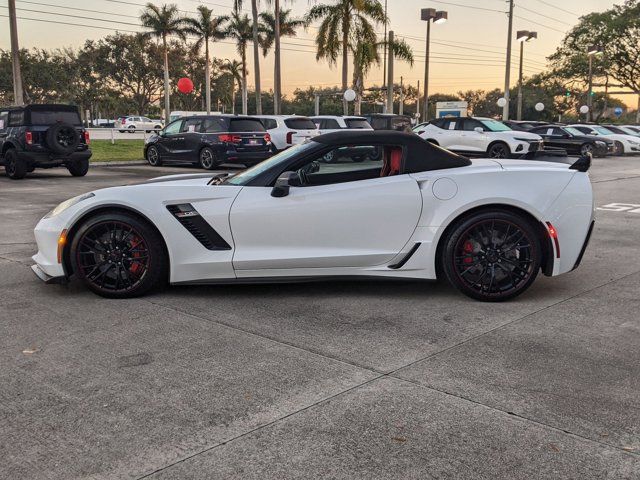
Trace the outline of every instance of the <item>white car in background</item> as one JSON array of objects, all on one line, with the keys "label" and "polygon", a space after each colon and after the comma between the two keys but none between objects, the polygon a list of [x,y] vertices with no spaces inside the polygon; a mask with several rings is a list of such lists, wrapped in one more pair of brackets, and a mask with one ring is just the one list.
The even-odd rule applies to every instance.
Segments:
[{"label": "white car in background", "polygon": [[494,119],[479,117],[464,117],[462,118],[442,118],[431,121],[427,124],[421,124],[413,129],[420,137],[430,142],[455,152],[465,154],[485,154],[491,158],[507,158],[541,150],[545,147],[541,136],[529,132],[515,131],[503,123]]},{"label": "white car in background", "polygon": [[319,130],[321,134],[330,133],[338,131],[353,130],[374,130],[369,123],[364,117],[356,116],[315,116],[311,118]]},{"label": "white car in background", "polygon": [[617,134],[605,127],[598,125],[576,124],[570,126],[575,128],[587,135],[602,136],[614,141],[615,147],[615,155],[621,155],[635,153],[640,153],[640,138],[633,135],[621,134]]},{"label": "white car in background", "polygon": [[128,132],[132,133],[143,130],[149,133],[152,131],[159,132],[163,127],[162,122],[158,120],[153,120],[147,117],[139,116],[129,116],[125,117],[119,117],[115,122],[114,128],[118,129],[121,133]]},{"label": "white car in background", "polygon": [[320,134],[320,132],[315,124],[309,117],[292,115],[260,115],[255,117],[260,119],[267,131],[270,135],[272,144],[275,151],[281,151],[293,146],[301,143]]}]

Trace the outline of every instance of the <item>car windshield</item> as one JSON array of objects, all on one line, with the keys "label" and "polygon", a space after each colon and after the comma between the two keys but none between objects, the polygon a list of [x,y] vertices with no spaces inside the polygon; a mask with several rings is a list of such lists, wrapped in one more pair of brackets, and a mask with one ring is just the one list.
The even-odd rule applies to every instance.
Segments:
[{"label": "car windshield", "polygon": [[495,120],[480,120],[480,121],[489,131],[496,132],[511,131],[512,129],[503,123],[499,121]]},{"label": "car windshield", "polygon": [[636,136],[638,135],[638,131],[636,131],[633,129],[629,127],[620,127],[621,130],[627,134],[633,135]]},{"label": "car windshield", "polygon": [[573,127],[565,127],[564,130],[570,134],[576,136],[580,136],[584,135],[582,132],[577,129]]},{"label": "car windshield", "polygon": [[350,118],[352,119],[347,118],[345,121],[346,127],[352,129],[371,129],[371,125],[364,119]]},{"label": "car windshield", "polygon": [[595,126],[591,128],[601,135],[610,135],[614,133],[610,130],[606,128],[599,126]]},{"label": "car windshield", "polygon": [[262,173],[271,168],[281,163],[286,162],[293,156],[301,153],[307,150],[311,150],[318,144],[314,142],[306,142],[301,144],[293,146],[270,158],[261,162],[254,166],[241,172],[225,181],[224,184],[237,185],[245,185]]}]

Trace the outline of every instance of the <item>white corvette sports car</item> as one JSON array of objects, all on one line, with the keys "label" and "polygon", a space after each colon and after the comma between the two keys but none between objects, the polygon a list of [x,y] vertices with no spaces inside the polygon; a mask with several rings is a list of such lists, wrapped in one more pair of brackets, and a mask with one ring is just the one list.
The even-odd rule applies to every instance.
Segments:
[{"label": "white corvette sports car", "polygon": [[[128,297],[142,294],[163,283],[179,284],[284,281],[330,278],[375,277],[418,279],[445,277],[462,292],[476,299],[493,301],[509,299],[528,289],[540,270],[549,277],[568,272],[578,266],[593,227],[593,195],[588,173],[590,156],[566,163],[560,161],[468,159],[431,144],[410,133],[362,131],[329,133],[287,150],[235,176],[204,174],[162,177],[142,184],[102,189],[64,201],[40,221],[35,229],[39,252],[33,257],[35,273],[46,282],[65,282],[74,274],[96,293],[110,297]],[[332,153],[332,163],[322,162],[327,153]]]}]

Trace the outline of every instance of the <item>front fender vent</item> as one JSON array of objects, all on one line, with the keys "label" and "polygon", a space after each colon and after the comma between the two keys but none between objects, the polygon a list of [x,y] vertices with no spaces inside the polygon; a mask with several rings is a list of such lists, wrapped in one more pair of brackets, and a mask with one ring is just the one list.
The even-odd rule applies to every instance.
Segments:
[{"label": "front fender vent", "polygon": [[231,246],[227,243],[197,211],[191,204],[179,204],[175,205],[167,205],[167,209],[187,231],[193,235],[207,250],[231,250]]}]

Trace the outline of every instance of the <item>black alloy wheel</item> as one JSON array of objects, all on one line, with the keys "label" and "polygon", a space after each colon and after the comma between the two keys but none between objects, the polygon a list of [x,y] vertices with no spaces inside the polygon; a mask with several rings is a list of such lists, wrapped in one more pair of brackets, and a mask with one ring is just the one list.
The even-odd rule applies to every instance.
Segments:
[{"label": "black alloy wheel", "polygon": [[157,147],[153,146],[149,146],[146,153],[146,157],[148,162],[151,166],[160,166],[162,165],[162,161],[158,150]]},{"label": "black alloy wheel", "polygon": [[541,264],[541,248],[539,238],[529,222],[517,215],[507,211],[501,212],[496,211],[479,214],[462,221],[455,226],[445,241],[443,252],[443,269],[449,281],[464,294],[476,299],[486,301],[500,301],[510,299],[524,292],[536,278]]},{"label": "black alloy wheel", "polygon": [[615,155],[618,156],[623,156],[625,152],[624,146],[621,142],[617,141],[615,141]]},{"label": "black alloy wheel", "polygon": [[8,177],[15,180],[23,179],[26,175],[28,170],[26,163],[18,158],[17,154],[14,149],[9,149],[5,154],[5,160],[4,164],[5,168],[5,172]]},{"label": "black alloy wheel", "polygon": [[593,153],[595,149],[593,144],[591,143],[586,143],[581,146],[580,153],[582,156],[586,156],[588,154],[593,154]]},{"label": "black alloy wheel", "polygon": [[100,295],[112,298],[126,298],[141,295],[157,285],[165,274],[167,262],[165,253],[162,247],[162,239],[156,231],[147,224],[133,216],[125,214],[101,214],[90,219],[83,224],[72,241],[71,256],[74,271],[90,290]]},{"label": "black alloy wheel", "polygon": [[488,156],[491,158],[497,158],[499,159],[504,158],[508,158],[510,154],[509,148],[506,144],[502,143],[496,143],[491,145],[487,152]]},{"label": "black alloy wheel", "polygon": [[199,158],[199,163],[202,168],[207,170],[211,170],[218,166],[220,162],[218,160],[213,150],[209,147],[205,147],[200,151]]}]

